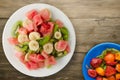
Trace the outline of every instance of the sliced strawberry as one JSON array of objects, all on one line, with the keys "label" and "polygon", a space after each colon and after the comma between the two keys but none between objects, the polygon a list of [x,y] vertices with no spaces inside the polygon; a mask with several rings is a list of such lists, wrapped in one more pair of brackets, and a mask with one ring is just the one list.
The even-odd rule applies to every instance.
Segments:
[{"label": "sliced strawberry", "polygon": [[88,75],[93,78],[95,78],[97,76],[97,72],[96,71],[92,69],[88,69]]},{"label": "sliced strawberry", "polygon": [[105,76],[108,77],[114,75],[116,72],[115,68],[111,67],[112,66],[107,66],[105,70]]}]

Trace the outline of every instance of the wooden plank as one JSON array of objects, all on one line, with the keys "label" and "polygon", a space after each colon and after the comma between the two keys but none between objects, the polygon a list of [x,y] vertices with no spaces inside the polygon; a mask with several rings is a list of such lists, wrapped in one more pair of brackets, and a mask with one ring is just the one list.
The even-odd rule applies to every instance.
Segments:
[{"label": "wooden plank", "polygon": [[4,57],[0,55],[0,58],[5,59],[3,61],[5,62],[1,62],[0,60],[0,79],[4,79],[2,80],[7,79],[5,80],[9,79],[12,80],[13,78],[19,80],[27,79],[32,80],[38,79],[47,80],[53,80],[51,79],[58,80],[75,80],[73,79],[78,80],[80,79],[83,80],[82,72],[81,69],[82,69],[81,66],[84,55],[84,53],[75,53],[68,65],[62,70],[59,72],[51,76],[43,78],[32,78],[25,75],[17,71],[7,62],[9,64],[3,64],[1,63],[6,63],[5,57]]},{"label": "wooden plank", "polygon": [[36,3],[45,3],[50,4],[57,7],[63,11],[64,13],[68,15],[68,17],[76,19],[76,18],[79,19],[79,18],[82,19],[93,18],[97,19],[95,18],[111,17],[120,17],[120,10],[119,12],[120,6],[120,0],[90,0],[92,1],[86,0],[58,0],[60,1],[52,0],[35,0],[37,1],[33,0],[16,0],[18,1],[12,0],[0,0],[0,9],[1,15],[0,13],[0,18],[7,18],[14,12],[21,7],[27,5],[27,4]]}]

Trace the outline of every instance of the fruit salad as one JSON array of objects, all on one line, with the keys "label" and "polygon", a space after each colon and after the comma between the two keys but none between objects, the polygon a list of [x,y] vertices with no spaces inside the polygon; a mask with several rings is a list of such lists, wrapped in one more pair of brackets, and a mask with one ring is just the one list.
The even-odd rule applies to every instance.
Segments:
[{"label": "fruit salad", "polygon": [[38,69],[40,68],[47,67],[47,68],[51,66],[56,64],[56,59],[62,57],[66,55],[70,52],[70,47],[68,42],[69,36],[69,32],[67,28],[64,25],[59,19],[55,20],[52,17],[50,10],[47,9],[37,10],[34,9],[29,11],[25,14],[26,19],[22,21],[20,20],[16,22],[15,23],[11,29],[11,37],[8,38],[9,43],[15,48],[15,54],[18,59],[30,70]]},{"label": "fruit salad", "polygon": [[112,48],[110,48],[105,50],[101,53],[102,54],[96,57],[97,58],[92,58],[91,62],[90,60],[90,65],[91,65],[88,69],[88,75],[91,77],[96,79],[97,80],[120,80],[120,51],[116,49]]}]

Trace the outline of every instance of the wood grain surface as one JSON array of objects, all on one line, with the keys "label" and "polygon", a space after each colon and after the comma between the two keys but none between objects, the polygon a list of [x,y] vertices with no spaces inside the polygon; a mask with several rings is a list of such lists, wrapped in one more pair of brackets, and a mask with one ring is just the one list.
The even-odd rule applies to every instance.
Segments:
[{"label": "wood grain surface", "polygon": [[[89,49],[99,43],[104,42],[114,42],[120,44],[120,0],[0,0],[0,40],[1,47],[0,45],[0,80],[84,80],[84,78],[82,74],[82,67],[81,69],[83,59]],[[69,17],[73,24],[75,29],[77,39],[76,48],[73,56],[71,60],[67,66],[59,72],[51,76],[42,78],[36,78],[27,76],[19,72],[15,69],[12,66],[8,61],[5,56],[3,51],[2,44],[2,33],[5,25],[10,16],[18,9],[28,4],[32,4],[30,3],[46,3],[54,6],[60,9],[61,10]]]}]

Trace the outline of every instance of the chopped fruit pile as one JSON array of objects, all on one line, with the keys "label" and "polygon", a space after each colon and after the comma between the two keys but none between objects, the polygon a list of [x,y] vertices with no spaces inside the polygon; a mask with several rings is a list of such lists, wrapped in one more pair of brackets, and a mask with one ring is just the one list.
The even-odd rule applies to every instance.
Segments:
[{"label": "chopped fruit pile", "polygon": [[17,58],[24,64],[25,64],[27,68],[31,70],[45,67],[49,67],[56,64],[56,58],[59,57],[65,56],[66,54],[70,52],[70,47],[68,42],[69,36],[69,32],[68,30],[63,24],[60,20],[54,20],[51,16],[51,12],[47,9],[43,9],[39,11],[38,11],[34,9],[29,11],[25,14],[26,18],[24,21],[17,21],[13,26],[11,30],[11,35],[13,36],[8,39],[9,43],[15,47],[16,53]]},{"label": "chopped fruit pile", "polygon": [[91,66],[90,67],[88,70],[88,75],[91,77],[96,79],[97,80],[120,80],[120,51],[112,48],[111,48],[104,50],[101,55],[97,56],[96,58],[92,58],[91,62],[90,63]]}]

